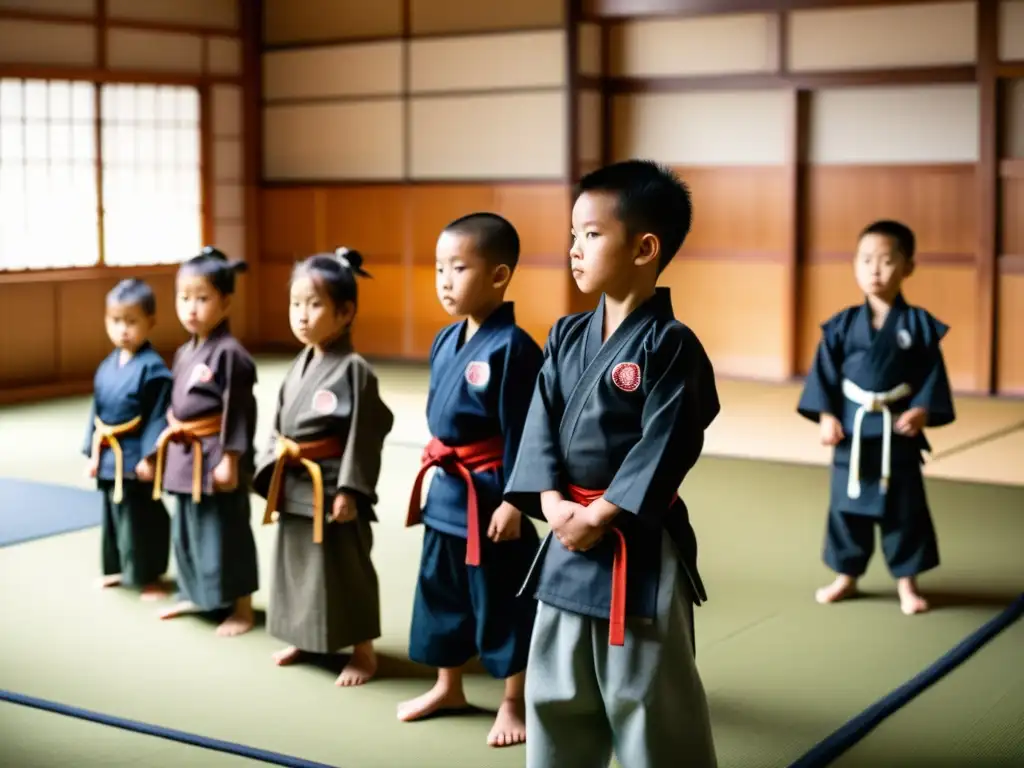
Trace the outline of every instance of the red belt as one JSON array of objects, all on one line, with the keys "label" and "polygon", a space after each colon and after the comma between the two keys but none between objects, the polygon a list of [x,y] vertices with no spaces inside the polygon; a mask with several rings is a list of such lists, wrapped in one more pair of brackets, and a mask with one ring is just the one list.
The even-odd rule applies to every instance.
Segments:
[{"label": "red belt", "polygon": [[479,510],[476,490],[472,477],[472,473],[495,469],[503,465],[504,453],[504,438],[498,436],[464,446],[450,447],[434,437],[427,445],[423,453],[421,466],[414,483],[405,525],[412,526],[421,522],[421,498],[423,478],[430,467],[438,467],[447,472],[458,474],[467,484],[467,526],[466,565],[480,566],[480,541]]},{"label": "red belt", "polygon": [[[615,646],[623,646],[625,637],[626,596],[627,578],[627,547],[624,535],[618,528],[608,527],[615,535],[615,547],[613,559],[609,623],[609,644]],[[587,490],[570,484],[568,488],[571,501],[585,507],[603,496],[604,491]],[[671,503],[675,503],[675,495]]]}]

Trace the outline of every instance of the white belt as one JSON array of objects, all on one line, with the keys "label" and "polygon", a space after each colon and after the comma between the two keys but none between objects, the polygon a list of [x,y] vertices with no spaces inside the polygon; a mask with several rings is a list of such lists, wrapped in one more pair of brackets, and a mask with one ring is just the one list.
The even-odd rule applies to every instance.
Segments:
[{"label": "white belt", "polygon": [[887,492],[891,469],[892,414],[888,406],[910,395],[913,390],[904,382],[886,393],[867,392],[848,379],[842,381],[842,390],[845,397],[860,406],[855,414],[853,429],[847,494],[850,499],[860,498],[861,489],[860,476],[860,461],[862,430],[862,425],[865,414],[869,412],[881,412],[883,420],[882,447],[881,490],[883,494]]}]

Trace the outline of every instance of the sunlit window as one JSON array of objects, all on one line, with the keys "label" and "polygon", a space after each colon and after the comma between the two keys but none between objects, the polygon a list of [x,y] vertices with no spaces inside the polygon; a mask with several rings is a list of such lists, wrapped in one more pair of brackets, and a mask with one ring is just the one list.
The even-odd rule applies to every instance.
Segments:
[{"label": "sunlit window", "polygon": [[[98,85],[87,82],[0,78],[0,270],[67,268],[97,265],[128,266],[179,262],[202,246],[202,196],[200,108],[199,92],[195,87],[121,84]],[[102,164],[98,167],[97,118],[100,126]],[[96,112],[96,88],[101,88],[99,116]],[[102,241],[100,234],[100,184],[102,188]]]},{"label": "sunlit window", "polygon": [[94,85],[90,83],[37,80],[1,79],[0,84],[0,268],[9,270],[93,266],[99,261]]},{"label": "sunlit window", "polygon": [[202,248],[202,230],[199,99],[198,90],[191,87],[111,84],[102,86],[103,187],[104,205],[104,261],[110,265],[134,265],[178,262]]}]

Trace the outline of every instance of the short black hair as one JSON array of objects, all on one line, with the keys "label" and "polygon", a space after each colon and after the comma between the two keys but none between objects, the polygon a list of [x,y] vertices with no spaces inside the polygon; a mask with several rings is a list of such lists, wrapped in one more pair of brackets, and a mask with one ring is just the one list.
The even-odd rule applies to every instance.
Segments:
[{"label": "short black hair", "polygon": [[600,168],[584,176],[577,184],[574,199],[587,192],[606,192],[617,198],[617,215],[630,236],[642,233],[651,233],[659,239],[661,250],[658,266],[658,274],[662,272],[680,249],[692,226],[692,203],[690,189],[672,170],[653,161],[632,159]]},{"label": "short black hair", "polygon": [[358,293],[356,276],[367,278],[372,276],[361,267],[365,259],[359,251],[340,246],[332,253],[321,253],[315,254],[296,264],[293,269],[290,284],[302,277],[309,277],[319,289],[326,293],[328,297],[339,311],[346,302],[358,303]]},{"label": "short black hair", "polygon": [[861,233],[858,240],[868,235],[877,235],[889,238],[895,247],[907,261],[913,261],[916,250],[916,238],[911,228],[901,222],[893,220],[878,220],[867,226]]},{"label": "short black hair", "polygon": [[152,289],[146,282],[133,278],[128,278],[117,283],[106,296],[106,303],[108,307],[112,305],[137,306],[149,317],[154,317],[156,313],[156,299]]},{"label": "short black hair", "polygon": [[520,240],[517,232],[513,225],[500,215],[489,212],[475,212],[456,219],[448,224],[443,231],[467,236],[473,238],[477,252],[485,259],[494,264],[503,264],[514,270],[518,263],[520,252]]},{"label": "short black hair", "polygon": [[223,252],[212,246],[206,246],[200,253],[184,262],[179,269],[179,274],[191,274],[206,278],[214,288],[223,296],[229,296],[233,294],[235,289],[235,274],[247,271],[247,265],[245,261],[238,260],[232,261]]}]

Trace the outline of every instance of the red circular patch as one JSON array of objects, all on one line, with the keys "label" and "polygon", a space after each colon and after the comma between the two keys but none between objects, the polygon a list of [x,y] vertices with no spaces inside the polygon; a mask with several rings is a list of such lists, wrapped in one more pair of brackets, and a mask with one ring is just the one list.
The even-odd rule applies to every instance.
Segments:
[{"label": "red circular patch", "polygon": [[312,405],[315,412],[326,415],[331,413],[337,408],[337,398],[333,392],[326,390],[319,390],[314,395]]},{"label": "red circular patch", "polygon": [[611,374],[613,383],[620,389],[626,392],[633,392],[639,388],[641,380],[641,375],[639,366],[635,363],[629,363],[626,362],[616,365]]},{"label": "red circular patch", "polygon": [[490,371],[488,364],[483,362],[471,362],[467,367],[465,374],[466,381],[473,386],[484,386],[489,381]]}]

